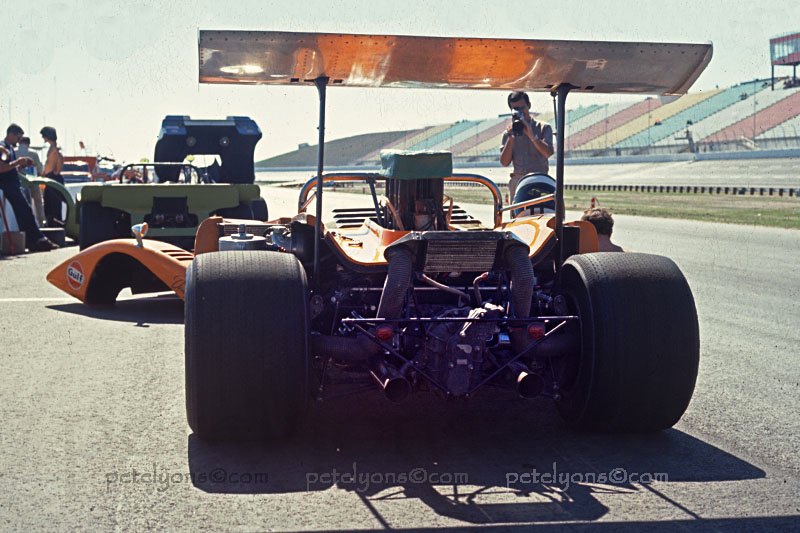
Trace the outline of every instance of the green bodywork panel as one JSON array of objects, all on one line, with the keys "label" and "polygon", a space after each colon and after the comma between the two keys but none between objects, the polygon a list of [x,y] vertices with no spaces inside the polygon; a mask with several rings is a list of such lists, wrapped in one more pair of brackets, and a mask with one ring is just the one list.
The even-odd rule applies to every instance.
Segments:
[{"label": "green bodywork panel", "polygon": [[88,184],[80,190],[79,202],[95,201],[104,206],[132,213],[137,212],[148,213],[152,210],[153,198],[157,197],[168,198],[177,198],[186,197],[190,213],[201,211],[213,211],[217,209],[237,206],[240,202],[248,202],[260,197],[260,188],[254,184],[182,184],[165,183],[161,184]]},{"label": "green bodywork panel", "polygon": [[65,235],[72,239],[78,239],[79,226],[78,225],[76,205],[71,195],[64,185],[54,180],[43,177],[30,178],[20,177],[20,182],[22,186],[27,187],[36,186],[44,184],[47,187],[56,190],[62,197],[67,206],[67,213],[65,223]]},{"label": "green bodywork panel", "polygon": [[[88,202],[99,202],[102,206],[120,210],[130,214],[132,225],[143,222],[145,215],[152,213],[153,198],[186,198],[189,212],[197,216],[199,222],[209,217],[211,213],[219,209],[235,207],[242,203],[247,203],[260,197],[260,187],[254,184],[190,184],[160,183],[158,184],[88,184],[82,188],[79,194],[79,203]],[[195,234],[196,228],[163,228],[150,227],[148,235],[154,237],[162,235],[177,236],[190,236]]]},{"label": "green bodywork panel", "polygon": [[451,177],[453,169],[452,153],[445,151],[418,151],[384,150],[381,154],[381,163],[382,167],[381,174],[389,178],[405,180],[412,180]]},{"label": "green bodywork panel", "polygon": [[[250,202],[260,197],[260,187],[254,184],[180,184],[174,183],[152,184],[121,184],[87,183],[82,187],[78,196],[78,205],[82,202],[93,201],[98,202],[103,206],[117,209],[131,214],[131,225],[143,222],[145,215],[151,213],[154,197],[187,198],[189,212],[197,216],[199,221],[208,218],[212,212],[225,208],[235,207],[242,203]],[[67,206],[67,214],[65,222],[65,235],[74,240],[79,239],[79,225],[77,204],[65,186],[54,180],[42,177],[28,178],[20,176],[20,182],[23,187],[31,187],[41,185],[54,189],[61,195]],[[151,227],[148,232],[149,237],[168,236],[195,236],[196,227],[184,228],[163,228]]]}]

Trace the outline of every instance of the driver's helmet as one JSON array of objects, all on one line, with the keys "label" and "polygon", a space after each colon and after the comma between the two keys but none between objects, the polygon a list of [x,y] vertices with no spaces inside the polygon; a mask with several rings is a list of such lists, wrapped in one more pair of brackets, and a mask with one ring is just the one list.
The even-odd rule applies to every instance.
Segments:
[{"label": "driver's helmet", "polygon": [[[555,193],[556,187],[555,179],[546,174],[535,173],[524,176],[520,181],[516,189],[513,201],[514,204],[534,199],[551,194]],[[512,211],[512,217],[516,217],[522,215],[551,213],[555,213],[555,201],[552,200],[545,203]]]}]

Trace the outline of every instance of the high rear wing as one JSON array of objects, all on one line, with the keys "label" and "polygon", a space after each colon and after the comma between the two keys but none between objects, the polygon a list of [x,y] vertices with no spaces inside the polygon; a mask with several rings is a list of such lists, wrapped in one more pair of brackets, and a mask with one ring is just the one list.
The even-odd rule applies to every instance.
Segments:
[{"label": "high rear wing", "polygon": [[199,35],[199,82],[208,83],[288,85],[293,84],[313,84],[317,77],[328,77],[332,86],[420,88],[487,89],[549,91],[561,84],[571,84],[575,91],[606,93],[662,94],[675,95],[684,94],[706,67],[712,56],[712,44],[608,42],[340,34],[257,31],[232,31],[200,30]]}]

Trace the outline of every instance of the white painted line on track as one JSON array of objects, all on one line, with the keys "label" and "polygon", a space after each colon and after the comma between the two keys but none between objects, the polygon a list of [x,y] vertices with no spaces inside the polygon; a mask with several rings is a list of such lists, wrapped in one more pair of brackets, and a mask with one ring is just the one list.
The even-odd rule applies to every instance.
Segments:
[{"label": "white painted line on track", "polygon": [[[35,302],[56,303],[70,302],[81,303],[77,298],[69,297],[11,297],[9,298],[0,298],[0,304],[5,303],[16,303]],[[150,293],[145,295],[129,296],[119,296],[116,301],[154,300],[169,300],[179,298],[173,293]]]},{"label": "white painted line on track", "polygon": [[50,297],[48,298],[0,298],[0,303],[7,303],[30,302],[65,302],[80,301],[74,298],[62,298]]}]

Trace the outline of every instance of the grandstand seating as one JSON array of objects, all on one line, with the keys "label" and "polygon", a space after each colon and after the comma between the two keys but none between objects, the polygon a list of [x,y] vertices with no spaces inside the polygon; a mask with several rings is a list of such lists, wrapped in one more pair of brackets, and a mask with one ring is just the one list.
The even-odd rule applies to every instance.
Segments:
[{"label": "grandstand seating", "polygon": [[469,151],[469,155],[473,156],[492,156],[499,157],[501,147],[501,143],[503,131],[501,131],[498,135],[483,142],[473,147],[473,149]]},{"label": "grandstand seating", "polygon": [[707,99],[703,100],[688,108],[666,119],[662,119],[660,125],[653,125],[642,131],[617,143],[614,147],[640,147],[655,143],[671,137],[685,129],[690,120],[694,125],[707,117],[735,103],[740,101],[741,87],[735,86],[717,92]]},{"label": "grandstand seating", "polygon": [[[716,132],[721,130],[747,116],[752,116],[754,105],[752,88],[749,93],[741,89],[740,94],[746,94],[747,98],[740,100],[703,120],[694,124],[689,128],[696,143]],[[787,91],[777,91],[761,90],[755,94],[757,107],[764,107],[788,96]],[[673,139],[669,138],[656,142],[655,146],[676,144]]]},{"label": "grandstand seating", "polygon": [[467,139],[451,147],[451,150],[454,156],[462,155],[467,156],[477,155],[475,147],[488,141],[494,142],[499,146],[502,133],[507,127],[507,121],[503,120],[490,127],[482,131],[473,138]]},{"label": "grandstand seating", "polygon": [[569,110],[566,114],[566,122],[568,125],[573,123],[583,117],[601,108],[602,106],[597,104],[593,104],[588,106],[582,106],[575,109]]},{"label": "grandstand seating", "polygon": [[[407,131],[395,131],[358,135],[326,142],[326,164],[333,166],[340,166],[357,165],[361,155],[367,152],[375,152],[379,153],[382,147],[396,143],[398,139],[408,135]],[[261,166],[282,167],[315,167],[317,159],[317,145],[306,145],[295,151],[279,155],[267,160],[268,165],[264,165],[265,161],[257,164]]]},{"label": "grandstand seating", "polygon": [[446,144],[454,144],[450,141],[460,133],[480,123],[482,121],[472,121],[464,120],[453,124],[448,128],[433,135],[431,135],[408,147],[409,150],[427,150],[436,149],[437,145]]},{"label": "grandstand seating", "polygon": [[630,105],[605,119],[600,120],[591,126],[576,134],[570,134],[566,140],[566,150],[572,150],[591,141],[605,136],[605,134],[628,122],[661,106],[661,100],[656,98],[649,98],[647,99]]},{"label": "grandstand seating", "polygon": [[369,151],[360,157],[359,157],[357,161],[363,163],[379,159],[381,150],[388,149],[402,146],[424,132],[431,128],[429,127],[420,129],[412,130],[405,132],[393,142],[380,147],[371,151]]},{"label": "grandstand seating", "polygon": [[798,115],[764,132],[757,136],[757,139],[763,139],[776,137],[781,138],[800,138],[800,115]]},{"label": "grandstand seating", "polygon": [[[566,118],[566,125],[578,119],[595,111],[601,107],[600,105],[594,104],[589,106],[582,106],[573,110],[568,110]],[[549,111],[535,115],[537,121],[550,124],[555,130],[555,113],[552,111]]]},{"label": "grandstand seating", "polygon": [[635,134],[645,130],[652,125],[673,116],[703,100],[714,95],[710,92],[688,94],[667,103],[661,98],[662,105],[635,118],[604,134],[601,138],[597,138],[583,145],[574,147],[578,150],[597,150],[612,147]]},{"label": "grandstand seating", "polygon": [[[800,114],[800,89],[777,91],[775,92],[790,93],[783,98],[778,99],[770,105],[761,109],[754,115],[744,118],[701,140],[702,143],[718,143],[738,140],[743,138],[752,140],[758,135]],[[757,101],[760,97],[763,101],[763,97],[756,96]]]},{"label": "grandstand seating", "polygon": [[451,128],[452,124],[445,124],[436,126],[429,127],[423,130],[417,135],[401,142],[390,148],[394,148],[406,150],[413,146],[423,143],[425,140]]},{"label": "grandstand seating", "polygon": [[[593,124],[600,117],[605,116],[606,111],[613,114],[631,105],[630,101],[625,103],[620,103],[601,105],[592,105],[585,107],[581,107],[574,110],[568,110],[566,116],[567,134],[570,135],[573,133],[573,128],[578,128],[574,131],[579,131]],[[488,140],[474,147],[474,150],[469,153],[484,157],[491,156],[497,156],[499,153],[501,138]],[[555,132],[555,124],[553,118],[553,113],[546,113],[536,117],[538,121],[549,123]]]},{"label": "grandstand seating", "polygon": [[570,137],[600,121],[605,119],[632,105],[632,102],[625,102],[623,103],[615,103],[598,106],[595,110],[577,118],[570,120],[571,111],[567,111],[567,123],[566,134]]},{"label": "grandstand seating", "polygon": [[[568,111],[566,117],[567,155],[573,157],[607,155],[606,147],[613,148],[617,155],[648,153],[675,153],[688,150],[689,144],[676,138],[687,126],[699,151],[722,150],[800,148],[800,88],[771,90],[768,83],[758,80],[727,88],[688,94],[678,99],[652,98],[629,102],[584,106]],[[378,162],[380,151],[386,149],[451,150],[457,163],[496,161],[499,153],[501,138],[509,123],[508,114],[481,120],[465,120],[413,130],[359,135],[327,142],[326,161],[330,166],[373,165]],[[259,168],[315,166],[316,162],[316,146],[303,146],[297,150],[258,163]],[[536,115],[538,121],[555,125],[552,110]]]},{"label": "grandstand seating", "polygon": [[499,123],[503,122],[507,119],[501,118],[496,118],[479,121],[471,121],[468,128],[462,130],[453,136],[442,137],[438,143],[431,145],[426,149],[435,150],[451,150],[452,147],[470,139],[474,139],[484,131],[495,126]]}]

